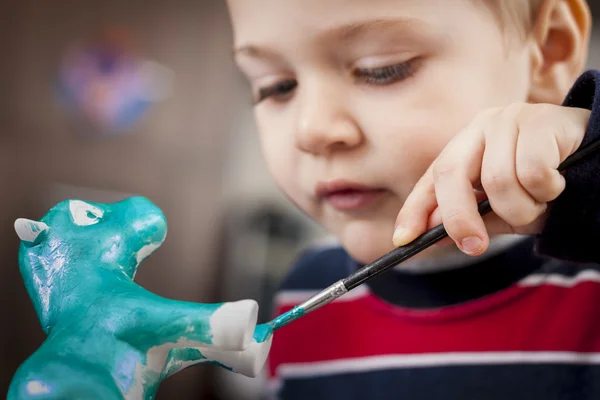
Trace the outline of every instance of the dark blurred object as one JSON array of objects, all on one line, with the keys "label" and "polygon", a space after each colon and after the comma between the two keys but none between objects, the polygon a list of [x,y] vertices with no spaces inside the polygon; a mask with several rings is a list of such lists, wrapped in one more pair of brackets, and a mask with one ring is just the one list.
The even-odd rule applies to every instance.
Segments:
[{"label": "dark blurred object", "polygon": [[229,301],[240,300],[246,298],[256,299],[260,305],[259,314],[259,322],[268,322],[272,317],[273,297],[281,281],[289,269],[298,252],[306,245],[315,238],[315,228],[306,218],[287,208],[273,202],[257,202],[251,207],[232,207],[225,220],[225,228],[221,251],[222,268],[219,272],[222,277],[221,284],[220,298]]},{"label": "dark blurred object", "polygon": [[[247,221],[238,221],[234,235],[228,243],[239,245],[243,236],[252,237],[256,240],[260,238],[263,244],[263,248],[254,247],[235,249],[229,249],[228,253],[246,254],[237,262],[244,262],[240,267],[249,269],[248,262],[257,261],[262,264],[263,271],[255,277],[260,283],[251,286],[260,295],[256,300],[260,303],[259,316],[259,321],[266,322],[272,319],[273,302],[275,293],[290,265],[302,245],[311,238],[309,229],[305,224],[305,220],[299,218],[272,204],[263,204],[248,216]],[[259,254],[263,255],[257,260],[255,256]],[[228,284],[229,280],[223,280],[223,284]],[[243,230],[240,232],[240,222]]]}]

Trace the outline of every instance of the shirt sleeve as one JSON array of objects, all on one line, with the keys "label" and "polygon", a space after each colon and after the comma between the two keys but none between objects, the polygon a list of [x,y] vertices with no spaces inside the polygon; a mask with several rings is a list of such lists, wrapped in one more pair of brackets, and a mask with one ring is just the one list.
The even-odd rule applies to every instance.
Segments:
[{"label": "shirt sleeve", "polygon": [[[600,153],[596,155],[591,155],[570,168],[565,173],[566,187],[562,194],[553,202],[549,217],[543,230],[536,240],[536,249],[540,254],[569,261],[600,263]],[[577,81],[565,100],[563,106],[590,109],[591,115],[587,130],[583,140],[582,146],[600,139],[600,71],[587,71]]]}]

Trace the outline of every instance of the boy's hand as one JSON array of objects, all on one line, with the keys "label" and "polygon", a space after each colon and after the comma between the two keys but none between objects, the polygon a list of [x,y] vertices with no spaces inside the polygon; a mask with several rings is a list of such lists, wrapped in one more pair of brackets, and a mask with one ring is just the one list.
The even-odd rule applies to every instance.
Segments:
[{"label": "boy's hand", "polygon": [[[565,180],[557,170],[559,164],[578,149],[584,136],[590,116],[589,110],[542,104],[515,104],[505,108],[491,109],[479,114],[470,125],[450,141],[417,184],[407,199],[397,218],[393,241],[395,246],[405,245],[430,228],[443,222],[449,236],[462,251],[470,255],[481,255],[489,246],[489,234],[516,233],[531,234],[540,232],[545,220],[547,203],[557,198],[565,187]],[[482,218],[478,212],[478,202],[487,197],[495,213]]]}]

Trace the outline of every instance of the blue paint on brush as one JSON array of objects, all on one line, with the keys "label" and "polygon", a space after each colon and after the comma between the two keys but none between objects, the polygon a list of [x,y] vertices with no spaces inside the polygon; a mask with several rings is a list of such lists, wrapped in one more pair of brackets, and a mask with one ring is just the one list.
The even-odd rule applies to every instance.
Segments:
[{"label": "blue paint on brush", "polygon": [[305,314],[304,308],[297,306],[291,310],[279,316],[267,324],[274,330],[276,330],[285,325],[299,318]]},{"label": "blue paint on brush", "polygon": [[260,324],[255,327],[253,338],[257,343],[262,343],[266,341],[273,333],[273,328],[267,324]]},{"label": "blue paint on brush", "polygon": [[262,343],[268,339],[274,332],[274,331],[291,322],[299,318],[305,314],[304,308],[296,306],[291,310],[277,317],[271,321],[265,324],[261,324],[256,326],[255,331],[253,336],[254,340],[258,343]]}]

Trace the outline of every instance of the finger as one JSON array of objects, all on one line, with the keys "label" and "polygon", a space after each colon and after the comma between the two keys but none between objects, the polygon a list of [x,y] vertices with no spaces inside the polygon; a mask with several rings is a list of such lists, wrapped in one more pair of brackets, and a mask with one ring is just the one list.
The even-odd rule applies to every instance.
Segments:
[{"label": "finger", "polygon": [[500,217],[494,213],[489,213],[483,217],[488,233],[491,236],[506,234],[512,234],[531,235],[540,232],[544,225],[544,223],[547,217],[547,212],[541,215],[533,222],[527,226],[514,228]]},{"label": "finger", "polygon": [[405,245],[411,242],[426,231],[429,218],[430,215],[437,206],[437,203],[434,188],[431,166],[417,183],[407,198],[397,217],[395,225],[395,229],[393,237],[393,244],[397,247]]},{"label": "finger", "polygon": [[463,252],[470,255],[477,255],[483,253],[487,247],[489,241],[484,223],[478,211],[478,204],[473,189],[473,182],[478,180],[481,170],[481,159],[484,149],[484,138],[478,127],[472,127],[457,136],[444,150],[433,166],[433,172],[436,197],[444,226],[448,234]]},{"label": "finger", "polygon": [[523,127],[517,143],[515,164],[516,168],[516,175],[520,184],[529,195],[539,203],[545,203],[556,199],[565,188],[565,178],[556,170],[561,160],[559,145],[553,132],[547,131],[543,132],[538,128],[529,129]]},{"label": "finger", "polygon": [[[559,162],[563,161],[577,150],[581,144],[589,122],[591,111],[586,109],[567,107],[545,104],[538,104],[533,106],[535,111],[523,118],[523,124],[535,129],[536,127],[540,133],[539,126],[545,126],[545,133],[552,132],[559,151]],[[558,117],[551,120],[547,119],[549,115],[557,115]]]},{"label": "finger", "polygon": [[[429,219],[427,225],[427,230],[430,230],[442,224],[442,218],[441,214],[440,209],[436,207],[432,213],[430,214]],[[453,240],[449,236],[435,243],[435,245],[440,246],[446,246],[455,244]]]},{"label": "finger", "polygon": [[[590,110],[575,108],[568,108],[546,104],[529,105],[530,111],[519,116],[521,133],[517,149],[516,168],[519,180],[524,188],[539,202],[546,202],[554,200],[564,190],[565,182],[563,177],[556,170],[560,162],[564,161],[568,156],[575,152],[580,145],[589,122]],[[549,121],[548,116],[557,116]]]},{"label": "finger", "polygon": [[[441,214],[440,209],[436,207],[434,211],[430,214],[427,230],[430,230],[442,224],[442,218]],[[439,246],[444,246],[453,245],[456,243],[450,237],[446,237],[435,244]],[[478,204],[482,201],[486,199],[486,195],[483,191],[473,190]],[[491,233],[486,217],[483,217],[488,233]],[[505,222],[504,225],[508,225]]]},{"label": "finger", "polygon": [[482,162],[481,179],[481,184],[487,195],[493,212],[513,227],[521,227],[532,223],[543,211],[545,204],[537,202],[521,185],[517,177],[515,162],[515,155],[519,133],[517,125],[513,118],[508,118],[503,115],[499,115],[489,121],[489,125],[485,129],[485,149]]}]

